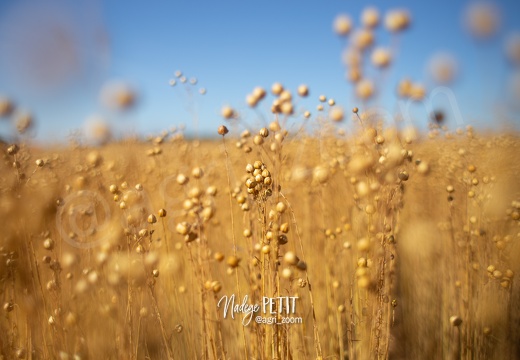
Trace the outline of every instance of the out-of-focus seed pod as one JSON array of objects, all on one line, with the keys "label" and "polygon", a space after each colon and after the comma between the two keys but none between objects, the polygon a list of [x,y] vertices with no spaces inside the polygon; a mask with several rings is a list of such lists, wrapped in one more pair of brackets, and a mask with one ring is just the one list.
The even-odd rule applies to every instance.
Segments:
[{"label": "out-of-focus seed pod", "polygon": [[333,107],[335,108],[331,109],[329,115],[330,119],[336,122],[339,122],[343,120],[344,118],[344,112],[343,108],[339,107]]},{"label": "out-of-focus seed pod", "polygon": [[353,24],[352,20],[348,15],[344,14],[339,14],[334,20],[333,25],[333,29],[335,33],[341,36],[345,36],[349,34],[353,26]]},{"label": "out-of-focus seed pod", "polygon": [[221,116],[225,119],[230,119],[235,116],[234,110],[229,106],[224,106],[221,110]]},{"label": "out-of-focus seed pod", "polygon": [[284,256],[284,260],[287,264],[291,265],[295,265],[297,264],[299,260],[295,253],[291,251],[287,251]]},{"label": "out-of-focus seed pod", "polygon": [[405,10],[392,10],[387,13],[385,17],[385,26],[389,32],[399,32],[404,30],[409,27],[410,23],[410,17],[409,13]]},{"label": "out-of-focus seed pod", "polygon": [[463,321],[462,320],[459,316],[454,316],[456,315],[452,316],[451,316],[449,320],[450,320],[450,324],[455,327],[457,327],[461,325]]},{"label": "out-of-focus seed pod", "polygon": [[363,10],[361,17],[361,22],[365,27],[370,28],[374,28],[378,26],[380,18],[379,11],[374,7],[368,7]]},{"label": "out-of-focus seed pod", "polygon": [[232,268],[234,268],[238,267],[240,260],[241,259],[236,256],[232,255],[227,258],[227,265]]},{"label": "out-of-focus seed pod", "polygon": [[282,84],[277,82],[272,85],[271,90],[272,94],[277,96],[281,94],[284,89]]}]

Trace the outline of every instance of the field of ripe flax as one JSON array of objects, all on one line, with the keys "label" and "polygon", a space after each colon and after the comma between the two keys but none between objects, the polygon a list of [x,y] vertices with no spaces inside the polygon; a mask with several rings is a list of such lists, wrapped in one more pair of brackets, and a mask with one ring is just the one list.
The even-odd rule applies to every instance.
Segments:
[{"label": "field of ripe flax", "polygon": [[[436,129],[421,140],[391,128],[363,126],[351,137],[323,133],[320,137],[288,133],[275,121],[255,134],[245,133],[240,138],[219,128],[221,139],[209,141],[186,140],[176,135],[164,135],[146,142],[128,140],[95,148],[76,146],[40,149],[23,145],[3,145],[0,182],[1,253],[0,288],[3,315],[0,319],[0,353],[3,359],[359,359],[441,359],[514,359],[519,357],[520,319],[520,289],[516,278],[520,268],[520,194],[518,157],[520,141],[517,135],[479,133],[470,128],[451,135]],[[263,323],[274,317],[279,324]]]}]

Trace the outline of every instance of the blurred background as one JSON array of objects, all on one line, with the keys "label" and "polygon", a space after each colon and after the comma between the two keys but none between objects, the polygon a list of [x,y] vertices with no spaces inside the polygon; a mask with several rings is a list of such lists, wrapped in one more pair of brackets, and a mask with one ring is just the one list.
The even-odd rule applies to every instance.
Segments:
[{"label": "blurred background", "polygon": [[[376,109],[390,117],[397,115],[425,130],[432,112],[442,110],[444,124],[453,129],[469,125],[498,131],[520,125],[520,4],[516,1],[477,2],[444,0],[435,2],[395,1],[352,2],[343,0],[294,2],[265,1],[258,3],[239,1],[170,2],[162,1],[146,6],[142,1],[60,0],[1,0],[0,5],[0,139],[23,137],[44,143],[65,141],[72,135],[100,142],[134,133],[144,136],[184,125],[187,136],[203,137],[216,134],[216,128],[222,122],[221,107],[230,104],[246,123],[264,122],[272,115],[270,102],[259,103],[255,109],[248,109],[245,96],[257,85],[269,90],[274,82],[280,82],[295,94],[299,84],[309,85],[310,95],[295,102],[294,122],[308,121],[301,116],[306,109],[316,116],[319,95],[324,95],[345,108]],[[357,89],[360,79],[352,80],[352,50],[362,54],[361,81],[367,79],[372,87],[368,94]],[[407,79],[417,87],[415,96],[399,96],[398,88]],[[402,27],[392,25],[392,13],[403,10],[408,19]],[[384,49],[390,57],[377,65],[376,49]],[[371,39],[362,38],[361,29],[369,30]],[[347,121],[342,125],[348,130],[351,124]]]}]

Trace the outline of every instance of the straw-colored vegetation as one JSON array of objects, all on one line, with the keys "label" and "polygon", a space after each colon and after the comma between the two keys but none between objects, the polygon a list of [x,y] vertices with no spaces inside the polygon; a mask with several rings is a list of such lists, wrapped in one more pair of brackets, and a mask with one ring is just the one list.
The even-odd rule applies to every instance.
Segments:
[{"label": "straw-colored vegetation", "polygon": [[[360,106],[348,111],[324,95],[316,96],[316,112],[299,107],[298,98],[310,96],[309,88],[302,84],[293,93],[277,82],[268,90],[257,86],[245,99],[250,108],[269,98],[271,112],[259,126],[249,126],[240,112],[227,105],[221,109],[223,125],[215,124],[214,140],[185,139],[181,130],[166,131],[146,140],[130,139],[109,142],[110,133],[102,126],[95,132],[103,144],[95,147],[78,142],[38,148],[22,136],[33,120],[29,114],[18,120],[19,141],[1,145],[0,180],[0,297],[3,305],[0,320],[0,359],[514,359],[520,357],[520,289],[517,278],[520,268],[520,171],[518,134],[482,133],[468,126],[452,132],[442,125],[443,113],[433,113],[429,131],[422,134],[398,121],[389,123],[370,110],[369,101],[375,94],[375,82],[362,76],[369,65],[383,72],[392,62],[392,50],[383,47],[370,50],[381,16],[371,7],[362,14],[362,27],[356,30],[350,17],[342,14],[332,24],[340,36],[353,36],[342,58]],[[426,86],[404,78],[397,86],[398,96],[411,101],[425,99]],[[398,9],[387,14],[383,25],[395,35],[409,27],[410,13]],[[132,106],[136,99],[131,89],[121,87],[108,95],[114,108]],[[15,107],[7,98],[0,98],[0,115],[9,116]],[[451,65],[445,65],[439,76],[445,80],[453,76]],[[267,307],[279,315],[265,313],[265,299],[274,299]],[[284,324],[260,323],[267,320],[273,317]],[[485,37],[493,23],[477,32]]]}]

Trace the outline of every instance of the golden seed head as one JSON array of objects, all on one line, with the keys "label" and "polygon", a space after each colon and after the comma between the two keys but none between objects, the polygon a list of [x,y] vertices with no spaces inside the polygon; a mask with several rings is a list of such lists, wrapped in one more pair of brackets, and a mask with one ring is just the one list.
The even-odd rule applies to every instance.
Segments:
[{"label": "golden seed head", "polygon": [[265,128],[260,129],[259,134],[261,136],[264,138],[268,137],[269,135],[269,131],[268,129],[264,127]]},{"label": "golden seed head", "polygon": [[305,97],[309,95],[309,90],[307,85],[302,84],[302,85],[299,86],[297,90],[298,95],[302,97]]},{"label": "golden seed head", "polygon": [[255,87],[252,94],[258,101],[262,100],[266,95],[266,92],[264,88],[260,87]]},{"label": "golden seed head", "polygon": [[190,224],[186,222],[181,222],[176,225],[176,232],[180,234],[181,235],[187,235],[189,232],[191,228]]},{"label": "golden seed head", "polygon": [[262,136],[258,135],[255,135],[253,139],[253,143],[256,145],[262,145],[264,142],[264,138]]},{"label": "golden seed head", "polygon": [[227,119],[231,119],[235,114],[233,109],[229,106],[224,106],[221,110],[221,114],[223,118]]},{"label": "golden seed head", "polygon": [[284,256],[284,260],[287,264],[291,265],[295,265],[297,264],[299,260],[295,253],[291,251],[287,251]]},{"label": "golden seed head", "polygon": [[336,122],[339,122],[343,120],[344,118],[344,111],[342,107],[335,107],[330,110],[329,115],[330,119]]},{"label": "golden seed head", "polygon": [[224,259],[225,255],[220,252],[216,252],[213,256],[216,261],[220,262]]},{"label": "golden seed head", "polygon": [[334,20],[333,25],[333,29],[337,35],[341,36],[345,36],[349,34],[353,26],[353,24],[352,20],[349,15],[343,14],[339,14]]},{"label": "golden seed head", "polygon": [[281,130],[280,123],[279,125],[278,121],[274,121],[270,123],[269,128],[271,131],[276,132],[280,131]]},{"label": "golden seed head", "polygon": [[211,288],[214,293],[218,293],[222,288],[222,284],[218,281],[213,281],[211,284]]},{"label": "golden seed head", "polygon": [[204,173],[203,169],[200,167],[195,167],[192,171],[192,176],[197,179],[199,179],[203,177]]},{"label": "golden seed head", "polygon": [[243,232],[243,236],[247,238],[251,237],[252,235],[252,233],[250,229],[245,229]]},{"label": "golden seed head", "polygon": [[167,211],[163,208],[162,208],[158,210],[158,213],[159,217],[164,218],[162,217],[166,217],[167,213]]},{"label": "golden seed head", "polygon": [[309,111],[305,111],[304,113],[304,117],[307,119],[310,118],[311,114]]},{"label": "golden seed head", "polygon": [[371,58],[372,64],[377,67],[382,68],[384,68],[391,64],[392,57],[390,52],[388,49],[380,48],[376,48],[372,53]]},{"label": "golden seed head", "polygon": [[410,17],[409,13],[405,10],[392,10],[387,13],[385,17],[385,25],[388,31],[393,32],[398,32],[404,30],[409,26],[410,22]]},{"label": "golden seed head", "polygon": [[52,239],[48,238],[44,240],[43,245],[45,249],[49,250],[53,250],[54,248],[54,241]]},{"label": "golden seed head", "polygon": [[361,22],[365,27],[370,28],[374,28],[378,26],[380,17],[379,12],[376,7],[368,7],[363,10],[361,17]]},{"label": "golden seed head", "polygon": [[223,136],[227,134],[229,131],[227,127],[223,125],[220,125],[218,128],[218,134]]},{"label": "golden seed head", "polygon": [[155,224],[157,221],[157,219],[155,215],[154,214],[150,214],[147,219],[147,222],[150,224]]},{"label": "golden seed head", "polygon": [[374,87],[372,81],[367,79],[364,79],[359,81],[356,85],[355,91],[357,96],[362,99],[367,99],[373,96],[374,92]]},{"label": "golden seed head", "polygon": [[280,213],[280,214],[284,213],[287,208],[286,204],[283,202],[278,202],[276,206],[276,211]]},{"label": "golden seed head", "polygon": [[182,185],[186,184],[189,180],[190,179],[183,174],[179,174],[176,178],[177,183],[181,185]]},{"label": "golden seed head", "polygon": [[291,269],[289,268],[284,268],[282,271],[282,277],[286,279],[290,279],[292,277],[293,273]]},{"label": "golden seed head", "polygon": [[271,90],[272,94],[277,96],[281,94],[282,93],[284,89],[282,84],[277,82],[272,85]]},{"label": "golden seed head", "polygon": [[227,258],[227,265],[232,268],[234,268],[238,267],[240,260],[240,258],[236,256],[232,255]]}]

